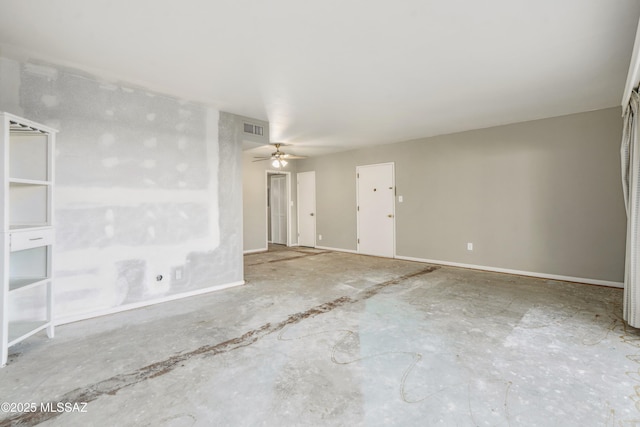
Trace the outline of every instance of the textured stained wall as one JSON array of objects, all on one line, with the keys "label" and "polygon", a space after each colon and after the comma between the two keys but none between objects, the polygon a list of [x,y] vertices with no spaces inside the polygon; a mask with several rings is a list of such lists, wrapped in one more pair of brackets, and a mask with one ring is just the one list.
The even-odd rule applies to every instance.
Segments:
[{"label": "textured stained wall", "polygon": [[57,128],[55,221],[56,233],[55,271],[56,275],[56,318],[61,319],[109,310],[120,306],[242,281],[242,219],[241,143],[235,116],[192,103],[118,83],[107,82],[77,70],[42,64],[0,58],[0,109]]}]

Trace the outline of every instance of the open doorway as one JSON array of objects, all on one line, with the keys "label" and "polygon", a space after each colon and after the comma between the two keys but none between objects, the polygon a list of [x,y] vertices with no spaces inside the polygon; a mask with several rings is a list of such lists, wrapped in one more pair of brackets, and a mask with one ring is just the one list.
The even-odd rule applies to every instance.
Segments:
[{"label": "open doorway", "polygon": [[266,209],[267,235],[267,247],[271,244],[283,245],[290,246],[290,217],[291,195],[290,172],[266,170],[266,195],[267,205]]}]

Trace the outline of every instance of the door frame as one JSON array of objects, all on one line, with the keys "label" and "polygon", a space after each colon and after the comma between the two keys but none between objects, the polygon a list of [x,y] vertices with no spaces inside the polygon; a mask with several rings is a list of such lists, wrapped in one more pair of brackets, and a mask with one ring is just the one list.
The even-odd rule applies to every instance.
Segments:
[{"label": "door frame", "polygon": [[359,241],[360,235],[360,225],[359,202],[360,198],[359,193],[359,169],[365,167],[391,165],[392,175],[393,196],[392,211],[392,258],[396,258],[396,193],[395,170],[395,162],[385,162],[381,163],[364,165],[360,165],[356,166],[356,174],[355,178],[356,182],[356,252],[360,254],[360,245]]},{"label": "door frame", "polygon": [[[268,228],[268,234],[271,238],[270,242],[273,244],[286,244],[287,236],[286,237],[288,220],[287,215],[286,184],[286,176],[283,174],[270,174],[268,176],[270,193],[269,196]],[[283,186],[282,191],[277,200],[279,205],[278,208],[279,217],[284,216],[285,223],[285,227],[280,228],[280,217],[274,222],[274,210],[275,206],[274,199],[274,181],[279,186]],[[274,227],[277,229],[278,235],[274,236]],[[283,233],[285,234],[284,239],[281,239]],[[273,241],[276,240],[283,240],[278,242]],[[275,227],[275,223],[279,225]]]},{"label": "door frame", "polygon": [[269,242],[269,225],[268,221],[269,209],[269,204],[265,202],[269,199],[269,175],[286,175],[286,198],[287,202],[286,217],[286,246],[291,246],[291,211],[292,207],[291,192],[291,173],[292,172],[268,169],[265,172],[265,187],[264,185],[265,193],[264,219],[265,229],[265,248],[268,248]]},{"label": "door frame", "polygon": [[315,170],[311,171],[299,172],[296,175],[297,183],[296,187],[297,207],[297,231],[298,233],[297,246],[300,246],[300,194],[299,175],[302,174],[313,173],[314,179],[314,215],[313,222],[314,226],[313,235],[313,248],[317,247],[317,196],[316,175]]}]

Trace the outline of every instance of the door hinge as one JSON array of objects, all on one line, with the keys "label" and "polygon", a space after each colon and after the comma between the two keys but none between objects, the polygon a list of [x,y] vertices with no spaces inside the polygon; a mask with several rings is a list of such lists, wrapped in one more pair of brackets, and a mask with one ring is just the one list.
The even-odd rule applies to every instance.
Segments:
[{"label": "door hinge", "polygon": [[359,173],[357,173],[357,178],[359,178]]},{"label": "door hinge", "polygon": [[358,237],[357,242],[359,244],[360,244],[360,240]]},{"label": "door hinge", "polygon": [[359,206],[357,206],[357,211],[359,211]]}]

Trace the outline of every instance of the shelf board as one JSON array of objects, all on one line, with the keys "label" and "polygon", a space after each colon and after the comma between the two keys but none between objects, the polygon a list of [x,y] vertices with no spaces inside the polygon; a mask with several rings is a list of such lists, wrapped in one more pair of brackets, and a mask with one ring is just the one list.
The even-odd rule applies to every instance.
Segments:
[{"label": "shelf board", "polygon": [[9,178],[9,183],[15,185],[38,185],[43,186],[52,185],[52,181],[33,180],[29,179],[13,178]]},{"label": "shelf board", "polygon": [[42,277],[17,277],[9,279],[9,292],[18,290],[37,286],[45,283],[50,280],[50,278]]},{"label": "shelf board", "polygon": [[9,226],[9,231],[28,230],[37,230],[41,229],[52,228],[52,226],[47,224],[42,223],[44,224],[13,224]]},{"label": "shelf board", "polygon": [[12,346],[46,328],[51,323],[47,321],[21,321],[19,322],[9,322],[9,339],[8,345]]}]

